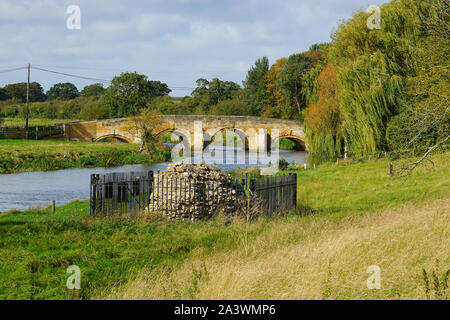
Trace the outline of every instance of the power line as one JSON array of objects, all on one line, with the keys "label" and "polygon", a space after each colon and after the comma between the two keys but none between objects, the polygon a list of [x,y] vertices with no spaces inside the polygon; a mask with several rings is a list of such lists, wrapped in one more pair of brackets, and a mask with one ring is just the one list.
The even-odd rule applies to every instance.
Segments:
[{"label": "power line", "polygon": [[[94,78],[83,76],[65,73],[52,70],[50,70],[38,67],[33,66],[30,68],[52,73],[59,74],[71,77],[100,82],[109,83],[112,81],[110,80]],[[173,86],[169,86],[170,89],[177,90],[191,90],[196,89],[191,87]]]},{"label": "power line", "polygon": [[[34,66],[30,66],[31,68],[32,69],[50,73],[62,75],[75,78],[92,81],[104,83],[111,83],[111,80],[90,77],[79,75],[72,74],[56,71],[47,69],[33,65]],[[177,86],[168,86],[171,90],[176,91],[194,90],[195,88],[191,87]],[[10,72],[27,69],[29,67],[27,66],[23,66],[21,67],[13,68],[0,70],[0,73],[5,73]],[[83,67],[78,67],[79,69],[83,69]],[[86,68],[84,69],[88,69],[90,68]]]},{"label": "power line", "polygon": [[83,76],[65,73],[60,72],[46,69],[41,68],[32,66],[31,68],[33,69],[51,73],[63,75],[70,77],[72,77],[87,80],[95,81],[99,82],[110,83],[111,81],[109,80],[94,78]]},{"label": "power line", "polygon": [[64,66],[46,65],[34,65],[34,66],[43,68],[47,68],[66,69],[71,69],[88,70],[107,71],[119,71],[119,69],[105,68],[87,67],[68,66]]},{"label": "power line", "polygon": [[[140,69],[140,72],[144,72],[150,74],[186,74],[209,75],[216,75],[219,73],[225,73],[230,72],[225,70],[211,71],[194,71],[196,72],[190,71],[172,71],[168,70],[164,71],[158,70],[144,70]],[[90,70],[105,71],[122,72],[126,72],[127,69],[102,68],[92,67],[67,66],[45,65],[35,65],[35,66],[43,68],[69,69],[76,70],[76,69],[83,70]]]},{"label": "power line", "polygon": [[0,73],[4,73],[16,71],[20,70],[27,69],[27,66],[22,66],[24,67],[19,67],[10,69],[6,69],[0,70]]},{"label": "power line", "polygon": [[0,65],[0,69],[4,69],[6,68],[10,69],[12,68],[27,67],[27,64],[20,64],[18,65]]}]

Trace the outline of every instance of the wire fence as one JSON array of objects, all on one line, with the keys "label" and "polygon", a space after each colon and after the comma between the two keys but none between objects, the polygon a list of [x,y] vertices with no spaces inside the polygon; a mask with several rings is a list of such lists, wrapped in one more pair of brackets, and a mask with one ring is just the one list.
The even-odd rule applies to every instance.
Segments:
[{"label": "wire fence", "polygon": [[223,213],[227,215],[238,215],[250,209],[257,210],[267,215],[271,215],[281,211],[291,210],[296,207],[297,197],[297,176],[293,174],[274,176],[253,176],[249,175],[235,176],[224,179],[214,180],[188,178],[181,176],[170,177],[155,175],[153,171],[147,172],[129,173],[91,174],[90,201],[90,212],[92,216],[123,216],[136,217],[144,211],[159,212],[171,219],[178,219],[195,221],[213,216],[218,213]]},{"label": "wire fence", "polygon": [[[63,127],[60,125],[53,125],[51,126],[30,126],[28,129],[28,139],[32,139],[36,140],[45,139],[57,136],[63,136]],[[25,128],[20,126],[16,126],[14,127],[0,127],[0,139],[25,139],[27,136]]]}]

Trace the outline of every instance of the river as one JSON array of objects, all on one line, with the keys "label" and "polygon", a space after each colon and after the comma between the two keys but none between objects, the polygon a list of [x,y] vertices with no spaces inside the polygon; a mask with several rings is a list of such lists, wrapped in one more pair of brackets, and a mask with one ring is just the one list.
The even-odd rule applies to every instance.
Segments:
[{"label": "river", "polygon": [[[108,168],[88,168],[48,171],[28,172],[16,174],[6,174],[0,175],[0,212],[6,211],[12,209],[23,210],[33,207],[42,207],[50,204],[52,200],[56,200],[56,205],[61,205],[69,202],[75,199],[89,199],[89,193],[90,175],[94,173],[121,172],[137,172],[147,170],[159,171],[167,169],[168,162],[148,166],[138,165],[130,165]],[[255,153],[244,152],[242,149],[233,149],[231,153],[229,148],[225,147],[222,151],[219,147],[214,153],[214,148],[204,153],[203,160],[207,163],[214,163],[223,170],[227,171],[239,168],[245,168],[259,166],[266,166],[269,162],[274,163],[274,159],[269,155],[259,156]],[[279,155],[280,159],[284,159],[290,163],[295,163],[300,164],[305,163],[308,155],[305,151],[280,151]],[[197,163],[203,159],[191,159],[183,161],[191,161]],[[216,159],[223,159],[219,161]]]}]

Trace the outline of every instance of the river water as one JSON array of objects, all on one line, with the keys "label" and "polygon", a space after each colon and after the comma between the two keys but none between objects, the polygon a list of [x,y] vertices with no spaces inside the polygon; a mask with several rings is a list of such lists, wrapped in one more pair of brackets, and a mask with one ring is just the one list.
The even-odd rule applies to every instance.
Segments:
[{"label": "river water", "polygon": [[[56,200],[56,205],[61,205],[76,199],[89,199],[90,175],[95,173],[126,172],[137,172],[147,170],[166,170],[168,162],[148,166],[138,165],[130,165],[108,168],[92,168],[72,169],[42,172],[30,172],[15,174],[6,174],[0,175],[0,212],[13,209],[24,210],[33,207],[42,207],[50,204],[52,200]],[[276,159],[275,155],[260,154],[245,152],[242,149],[226,148],[211,148],[203,154],[203,158],[191,158],[183,161],[196,163],[203,161],[209,164],[214,164],[226,171],[238,168],[258,167],[264,167],[271,163],[275,163]],[[291,163],[301,164],[306,162],[308,154],[303,151],[279,151],[279,158]]]}]

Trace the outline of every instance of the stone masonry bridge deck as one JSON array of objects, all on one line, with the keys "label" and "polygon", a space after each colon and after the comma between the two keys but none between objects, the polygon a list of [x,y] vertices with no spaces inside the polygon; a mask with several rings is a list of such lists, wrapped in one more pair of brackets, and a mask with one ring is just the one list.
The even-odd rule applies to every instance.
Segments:
[{"label": "stone masonry bridge deck", "polygon": [[[299,150],[307,150],[307,145],[302,122],[291,120],[272,119],[246,116],[212,116],[190,115],[164,115],[161,124],[153,130],[156,135],[160,135],[172,132],[181,137],[185,146],[197,150],[203,149],[214,140],[216,136],[224,131],[231,131],[240,136],[245,145],[246,150],[255,151],[259,150],[264,151],[270,148],[271,144],[281,138],[287,138],[293,141]],[[131,120],[127,118],[114,119],[68,123],[64,125],[64,136],[67,140],[80,141],[100,141],[112,138],[131,143],[139,143],[140,139],[135,133],[130,132]]]}]

